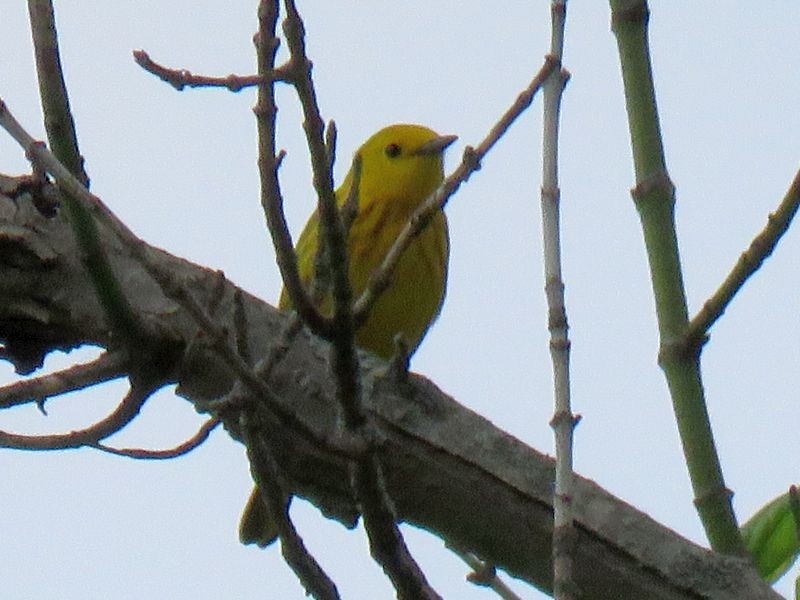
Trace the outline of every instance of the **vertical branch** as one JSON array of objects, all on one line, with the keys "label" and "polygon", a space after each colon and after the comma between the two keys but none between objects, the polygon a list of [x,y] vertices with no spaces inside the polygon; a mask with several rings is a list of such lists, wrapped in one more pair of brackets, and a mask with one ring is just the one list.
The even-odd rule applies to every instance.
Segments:
[{"label": "vertical branch", "polygon": [[80,154],[60,59],[54,14],[51,0],[28,0],[28,5],[38,78],[40,95],[49,147],[62,164],[83,184],[88,187],[89,179],[84,170],[83,158]]},{"label": "vertical branch", "polygon": [[276,33],[279,8],[278,0],[261,0],[258,7],[259,28],[254,40],[256,46],[258,74],[260,78],[256,104],[253,110],[257,118],[258,150],[258,163],[261,187],[261,202],[272,239],[281,276],[294,308],[311,330],[320,335],[329,335],[328,323],[314,306],[302,283],[298,270],[297,259],[283,210],[283,203],[278,176],[278,170],[284,153],[277,153],[275,138],[277,109],[274,90],[275,80],[275,61],[279,43]]},{"label": "vertical branch", "polygon": [[647,28],[649,10],[645,0],[610,0],[612,12],[612,28],[617,38],[637,183],[632,193],[641,220],[653,286],[660,339],[659,362],[666,376],[695,498],[695,504],[712,548],[728,554],[744,554],[745,550],[731,502],[732,493],[725,485],[708,415],[700,371],[699,351],[686,343],[688,314],[674,220],[674,189],[666,169],[650,61]]},{"label": "vertical branch", "polygon": [[[306,54],[305,39],[305,27],[294,2],[287,0],[285,4],[286,14],[283,27],[290,53],[290,58],[286,71],[287,79],[296,89],[304,116],[303,126],[311,159],[313,185],[318,199],[317,208],[320,218],[320,251],[327,261],[333,298],[334,312],[327,337],[338,336],[347,337],[342,332],[348,328],[346,312],[350,312],[351,294],[348,276],[349,271],[345,240],[339,217],[334,190],[333,175],[334,158],[329,150],[333,150],[335,143],[335,131],[331,131],[326,144],[325,125],[321,115],[311,74],[312,65]],[[347,361],[344,349],[340,359]],[[346,305],[347,311],[340,310]],[[353,412],[353,418],[358,419]]]},{"label": "vertical branch", "polygon": [[[41,102],[49,144],[56,159],[77,181],[79,187],[88,188],[89,180],[83,168],[83,159],[80,154],[60,59],[55,20],[51,0],[29,0],[28,4],[32,35],[34,45]],[[71,192],[60,184],[70,224],[81,249],[81,258],[111,327],[130,348],[137,348],[146,337],[144,328],[124,295],[99,239],[96,224],[89,208],[80,203],[77,195]],[[41,147],[33,149],[33,139],[24,145],[30,157],[41,152]]]},{"label": "vertical branch", "polygon": [[291,57],[289,62],[288,79],[295,87],[304,113],[304,127],[311,158],[314,186],[318,196],[319,234],[329,273],[333,301],[331,363],[336,382],[336,395],[343,419],[345,435],[354,443],[363,447],[362,456],[352,463],[352,485],[362,513],[372,555],[392,582],[400,599],[415,600],[434,599],[440,597],[431,587],[405,544],[396,522],[397,518],[386,489],[379,458],[376,434],[366,418],[362,405],[362,392],[355,338],[356,327],[353,312],[353,295],[349,280],[348,253],[344,229],[333,188],[333,159],[328,149],[333,147],[333,133],[325,142],[324,129],[311,73],[311,63],[306,54],[304,25],[293,0],[285,0],[286,17],[283,26]]},{"label": "vertical branch", "polygon": [[[559,600],[570,600],[578,596],[573,577],[573,560],[575,536],[571,503],[574,496],[573,449],[573,433],[578,420],[572,413],[570,395],[569,357],[570,345],[562,275],[561,259],[558,164],[558,143],[561,100],[569,75],[562,67],[551,73],[543,88],[543,165],[541,199],[543,235],[545,290],[548,307],[548,326],[550,333],[550,349],[553,367],[554,395],[554,415],[551,422],[555,437],[555,480],[553,504],[554,520],[552,553],[553,557],[554,597]],[[551,7],[551,42],[550,55],[560,66],[562,61],[566,12],[566,0],[553,0]]]},{"label": "vertical branch", "polygon": [[329,137],[329,145],[324,142],[324,123],[321,117],[311,74],[311,63],[306,54],[304,25],[293,1],[287,0],[285,4],[287,15],[283,25],[291,55],[291,81],[297,90],[304,113],[304,126],[311,157],[314,186],[318,196],[318,203],[321,251],[326,260],[333,300],[333,341],[331,362],[337,382],[337,398],[341,407],[345,428],[350,432],[357,432],[364,426],[365,418],[361,404],[361,395],[358,358],[355,343],[355,328],[352,310],[352,291],[349,280],[349,261],[346,243],[333,188],[333,158],[327,148],[333,148],[333,132]]},{"label": "vertical branch", "polygon": [[[83,168],[83,159],[80,154],[61,65],[53,8],[50,0],[29,0],[28,4],[36,61],[41,101],[49,144],[56,158],[84,187],[88,187],[88,177]],[[145,338],[142,327],[123,294],[99,241],[95,223],[88,209],[80,204],[76,197],[62,188],[70,223],[82,251],[82,260],[87,269],[96,292],[113,329],[128,341]]]}]

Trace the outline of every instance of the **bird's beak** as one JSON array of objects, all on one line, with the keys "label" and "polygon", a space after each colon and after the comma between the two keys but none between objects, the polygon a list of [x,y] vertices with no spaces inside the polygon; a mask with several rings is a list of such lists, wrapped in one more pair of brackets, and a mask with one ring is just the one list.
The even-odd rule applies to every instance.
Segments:
[{"label": "bird's beak", "polygon": [[431,155],[440,154],[459,137],[455,135],[446,135],[442,136],[439,136],[432,139],[420,146],[414,153],[416,155]]}]

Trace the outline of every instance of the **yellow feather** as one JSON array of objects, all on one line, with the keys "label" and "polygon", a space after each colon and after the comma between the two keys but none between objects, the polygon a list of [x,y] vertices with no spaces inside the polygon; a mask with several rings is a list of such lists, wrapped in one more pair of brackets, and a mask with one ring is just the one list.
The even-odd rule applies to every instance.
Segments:
[{"label": "yellow feather", "polygon": [[[454,141],[455,136],[440,136],[428,128],[417,125],[399,124],[384,128],[368,139],[360,148],[361,166],[357,214],[351,226],[347,242],[349,258],[349,280],[356,298],[363,292],[372,273],[379,267],[391,246],[415,210],[433,193],[443,180],[442,152]],[[366,321],[356,332],[356,344],[387,360],[393,355],[395,335],[402,334],[411,352],[415,350],[440,311],[445,295],[449,249],[448,229],[445,215],[440,212],[423,232],[410,245],[400,259],[390,286],[376,301]],[[241,543],[255,543],[263,547],[275,540],[276,531],[256,488],[250,498],[240,525]],[[309,219],[296,245],[299,273],[304,284],[309,286],[314,275],[314,265],[318,247],[319,220],[316,210]],[[352,170],[335,193],[339,208],[347,201],[353,182]],[[281,294],[279,308],[290,309],[291,305],[285,290]],[[322,300],[320,310],[330,312],[330,295]]]}]

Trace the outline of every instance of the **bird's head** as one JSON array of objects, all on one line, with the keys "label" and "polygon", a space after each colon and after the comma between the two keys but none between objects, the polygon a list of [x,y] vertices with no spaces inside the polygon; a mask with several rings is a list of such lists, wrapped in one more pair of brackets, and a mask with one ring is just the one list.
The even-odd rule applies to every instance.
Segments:
[{"label": "bird's head", "polygon": [[359,185],[362,197],[381,198],[387,201],[408,203],[412,209],[425,200],[439,185],[443,179],[443,164],[442,157],[444,150],[456,140],[457,136],[450,135],[442,136],[424,126],[407,124],[397,124],[385,128],[377,132],[364,143],[358,151],[361,158],[361,177]]}]

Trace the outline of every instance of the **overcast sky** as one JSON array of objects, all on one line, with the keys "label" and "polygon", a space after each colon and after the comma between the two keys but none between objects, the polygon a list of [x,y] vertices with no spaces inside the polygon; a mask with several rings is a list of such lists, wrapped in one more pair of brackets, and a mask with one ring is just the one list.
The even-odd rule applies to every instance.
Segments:
[{"label": "overcast sky", "polygon": [[[130,51],[142,47],[160,62],[206,74],[251,73],[256,2],[63,0],[56,5],[62,52],[79,138],[94,191],[144,240],[201,264],[222,269],[233,282],[272,302],[281,288],[258,200],[252,91],[176,91],[137,68]],[[574,409],[584,416],[575,438],[577,471],[691,539],[703,544],[664,380],[656,364],[657,342],[654,309],[638,218],[628,192],[634,183],[616,48],[606,2],[573,2],[569,9],[565,63],[572,75],[564,100],[561,164],[564,266],[573,352]],[[7,598],[113,599],[303,598],[303,591],[275,548],[263,552],[239,546],[235,529],[251,483],[243,448],[218,430],[206,445],[178,461],[134,462],[89,451],[42,454],[0,451],[0,578]],[[798,168],[800,152],[800,3],[779,0],[770,4],[674,1],[651,2],[651,45],[668,165],[677,189],[677,218],[690,311],[698,310],[779,202]],[[339,125],[338,181],[356,148],[370,133],[392,122],[417,122],[460,137],[445,162],[452,170],[465,144],[476,144],[538,69],[549,44],[549,3],[508,1],[501,7],[478,1],[411,2],[300,1],[322,110]],[[444,310],[411,365],[461,402],[541,451],[551,452],[551,378],[542,277],[539,204],[541,104],[538,100],[485,160],[482,168],[448,205],[452,246],[450,283]],[[724,471],[741,520],[798,479],[800,235],[793,229],[716,326],[703,356],[704,381]],[[325,520],[312,508],[297,501],[294,513],[303,536],[347,598],[391,598],[394,592],[368,557],[364,535]],[[2,0],[0,4],[0,95],[34,135],[43,136],[25,3]],[[50,401],[47,419],[30,406],[0,414],[0,429],[39,432],[75,429],[109,412],[126,388],[120,383]],[[289,154],[280,173],[291,226],[298,233],[314,203],[297,104],[289,88],[280,89],[279,143]],[[114,440],[120,445],[169,448],[194,433],[200,421],[189,405],[166,389],[149,403],[140,419]],[[463,582],[467,569],[430,535],[405,527],[412,548],[435,588],[447,598],[490,599],[492,594]],[[0,173],[25,172],[24,154],[0,134]],[[52,368],[92,354],[76,352],[47,361]],[[0,384],[15,379],[10,367],[0,364]],[[796,567],[778,588],[789,595]],[[539,592],[517,585],[524,598],[540,598]]]}]

